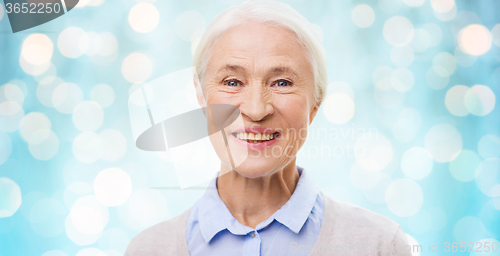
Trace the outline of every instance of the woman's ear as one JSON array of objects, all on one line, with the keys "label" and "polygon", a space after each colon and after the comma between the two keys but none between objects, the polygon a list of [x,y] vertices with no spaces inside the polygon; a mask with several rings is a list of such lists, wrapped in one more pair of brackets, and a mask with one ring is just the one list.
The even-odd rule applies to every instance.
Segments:
[{"label": "woman's ear", "polygon": [[320,99],[316,104],[312,107],[311,112],[309,116],[310,120],[309,121],[309,125],[311,124],[318,111],[319,108],[322,102],[322,99]]}]

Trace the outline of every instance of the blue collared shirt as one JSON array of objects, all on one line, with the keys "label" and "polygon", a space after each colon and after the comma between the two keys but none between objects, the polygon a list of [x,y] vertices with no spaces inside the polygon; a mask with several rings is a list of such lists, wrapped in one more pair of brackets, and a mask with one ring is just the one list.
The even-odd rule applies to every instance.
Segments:
[{"label": "blue collared shirt", "polygon": [[187,245],[191,256],[226,256],[255,256],[259,255],[266,256],[291,255],[304,256],[310,253],[319,235],[324,211],[324,205],[323,196],[313,183],[307,172],[304,172],[302,167],[297,167],[300,177],[294,192],[288,201],[268,219],[257,225],[255,229],[245,226],[235,219],[220,198],[216,188],[217,176],[211,180],[209,186],[202,197],[193,206],[187,223],[186,236]]}]

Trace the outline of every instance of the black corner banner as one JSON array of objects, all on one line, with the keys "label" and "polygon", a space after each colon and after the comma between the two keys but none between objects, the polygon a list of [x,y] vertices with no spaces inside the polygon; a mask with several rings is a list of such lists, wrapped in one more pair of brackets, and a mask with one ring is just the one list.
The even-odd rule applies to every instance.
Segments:
[{"label": "black corner banner", "polygon": [[[52,20],[65,14],[63,3],[59,0],[4,0],[5,10],[8,16],[13,33],[32,28]],[[75,7],[79,0],[66,0],[65,2],[67,11],[69,11]]]}]

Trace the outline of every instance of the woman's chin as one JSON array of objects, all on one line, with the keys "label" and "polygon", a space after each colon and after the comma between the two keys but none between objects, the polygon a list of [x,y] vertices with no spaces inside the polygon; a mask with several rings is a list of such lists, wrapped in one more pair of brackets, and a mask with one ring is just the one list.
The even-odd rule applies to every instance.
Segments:
[{"label": "woman's chin", "polygon": [[240,165],[235,168],[237,173],[247,178],[256,178],[266,176],[274,173],[280,169],[276,161],[269,161],[273,159],[255,159],[251,157],[249,159]]}]

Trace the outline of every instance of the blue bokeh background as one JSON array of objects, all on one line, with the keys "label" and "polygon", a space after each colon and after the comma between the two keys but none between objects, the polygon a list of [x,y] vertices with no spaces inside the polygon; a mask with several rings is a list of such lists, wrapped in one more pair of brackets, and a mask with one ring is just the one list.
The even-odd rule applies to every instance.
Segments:
[{"label": "blue bokeh background", "polygon": [[[500,94],[500,2],[493,0],[472,1],[431,0],[317,1],[284,0],[314,24],[326,47],[329,84],[327,97],[311,127],[311,133],[296,162],[310,172],[318,188],[334,197],[369,209],[394,219],[410,237],[411,242],[423,245],[422,255],[444,254],[445,242],[499,242],[500,234],[500,112],[495,100]],[[78,7],[57,19],[13,35],[3,3],[0,13],[0,255],[96,255],[101,251],[108,255],[122,255],[130,239],[148,226],[182,213],[202,195],[204,189],[149,189],[153,187],[176,187],[178,183],[173,164],[160,154],[142,151],[135,147],[127,106],[130,93],[141,83],[191,66],[192,51],[201,32],[217,14],[241,1],[181,1],[81,0]],[[125,198],[115,198],[106,206],[98,194],[102,184],[110,184],[118,191],[129,191]],[[348,154],[348,149],[359,146],[368,150],[363,158]],[[359,139],[365,131],[377,131],[378,139]],[[439,253],[428,251],[428,244],[439,244]]]}]

